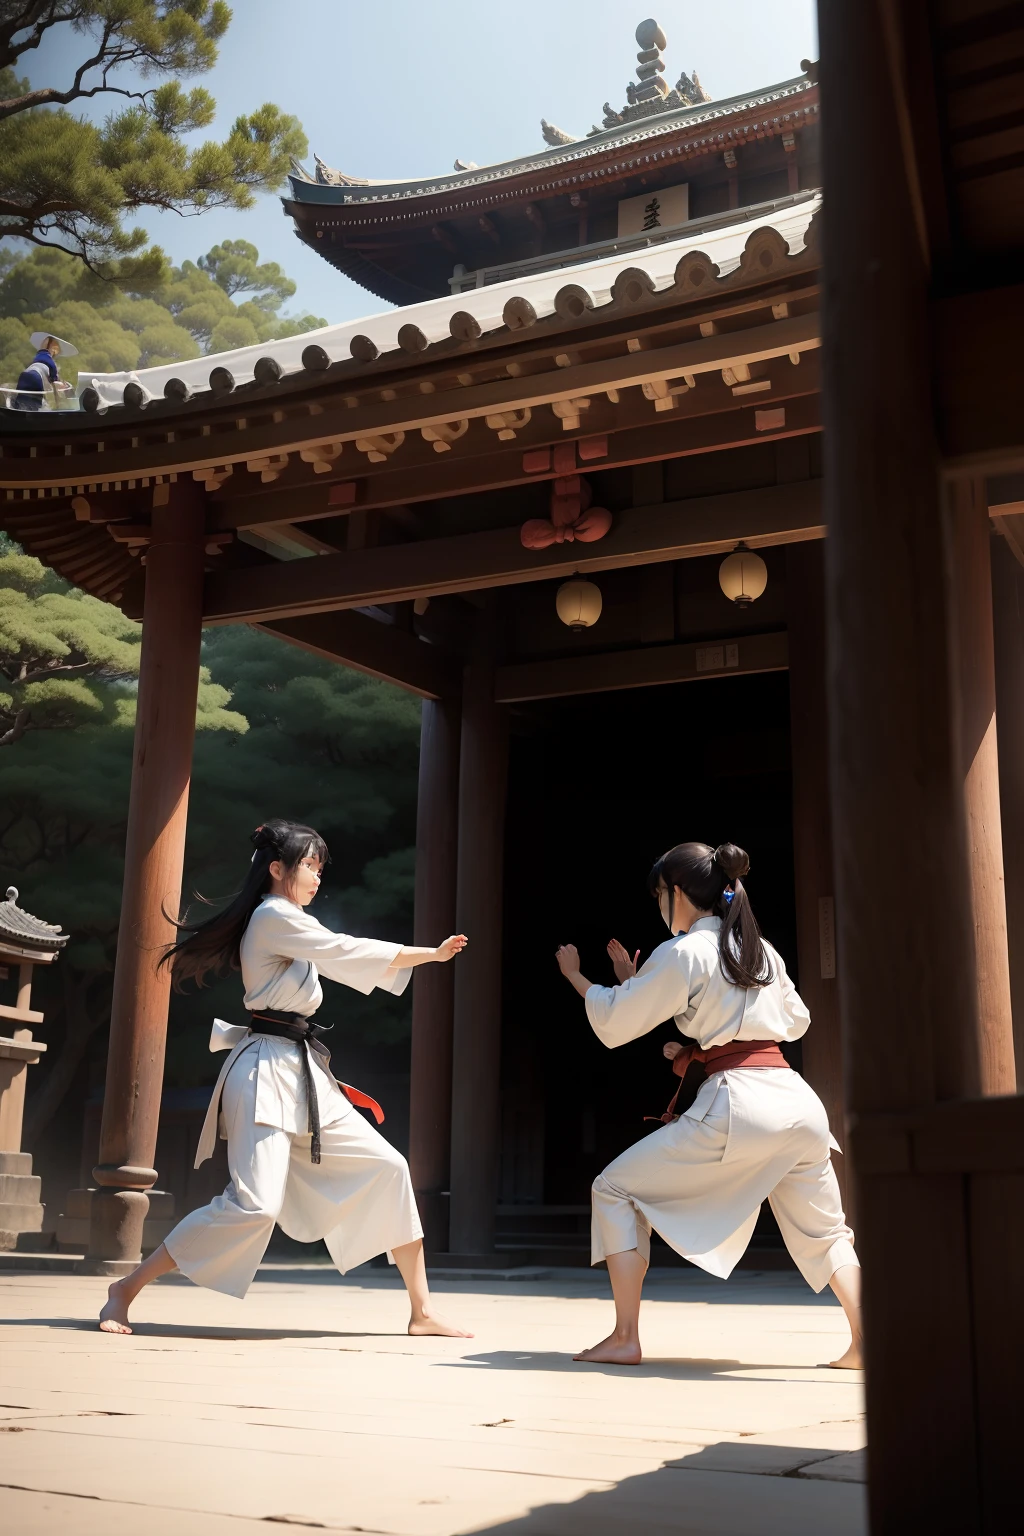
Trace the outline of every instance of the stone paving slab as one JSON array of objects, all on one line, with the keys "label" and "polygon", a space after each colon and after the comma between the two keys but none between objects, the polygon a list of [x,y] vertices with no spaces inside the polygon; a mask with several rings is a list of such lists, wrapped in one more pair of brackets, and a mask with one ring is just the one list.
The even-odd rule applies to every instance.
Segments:
[{"label": "stone paving slab", "polygon": [[92,1276],[0,1275],[0,1525],[13,1535],[124,1536],[244,1536],[260,1528],[375,1532],[393,1536],[464,1536],[468,1533],[677,1536],[865,1536],[861,1378],[818,1366],[844,1346],[843,1314],[828,1296],[815,1298],[795,1275],[746,1273],[724,1284],[691,1270],[652,1283],[644,1317],[645,1362],[640,1368],[575,1366],[570,1352],[606,1333],[611,1317],[604,1274],[548,1271],[530,1277],[447,1280],[436,1287],[443,1308],[477,1333],[473,1340],[408,1339],[404,1295],[392,1275],[368,1269],[348,1278],[288,1270],[261,1275],[245,1303],[196,1289],[178,1277],[150,1288],[141,1300],[137,1332],[124,1340],[98,1334],[93,1320],[105,1286]]}]

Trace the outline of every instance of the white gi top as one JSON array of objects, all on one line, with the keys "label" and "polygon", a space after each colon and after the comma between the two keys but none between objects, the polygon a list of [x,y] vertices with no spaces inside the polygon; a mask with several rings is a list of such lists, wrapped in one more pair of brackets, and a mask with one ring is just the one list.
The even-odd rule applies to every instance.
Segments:
[{"label": "white gi top", "polygon": [[[252,1012],[267,1009],[311,1016],[322,1004],[321,974],[367,995],[376,987],[399,996],[409,984],[412,968],[389,969],[403,946],[392,942],[358,938],[326,929],[315,917],[282,896],[267,896],[253,914],[242,938],[240,952],[245,1007]],[[245,1026],[214,1019],[210,1042],[211,1051],[232,1050],[218,1078],[200,1137],[195,1167],[212,1155],[216,1139],[221,1093],[226,1076],[245,1052],[247,1069],[256,1075],[254,1121],[300,1135],[309,1128],[302,1064],[303,1046],[283,1038],[254,1034]],[[321,1125],[327,1127],[351,1112],[351,1105],[326,1071],[314,1070]]]},{"label": "white gi top", "polygon": [[682,1035],[695,1039],[702,1048],[723,1045],[735,1040],[795,1041],[804,1035],[810,1023],[810,1014],[790,980],[781,957],[768,942],[764,945],[772,965],[774,980],[761,988],[744,988],[726,980],[720,965],[719,949],[720,917],[699,918],[687,933],[670,939],[657,948],[635,975],[617,987],[591,986],[585,997],[588,1018],[597,1037],[611,1049],[644,1035],[671,1017]]},{"label": "white gi top", "polygon": [[412,968],[388,971],[402,946],[396,943],[358,938],[330,931],[304,909],[281,896],[267,896],[253,914],[242,938],[240,949],[242,976],[245,989],[244,1005],[250,1012],[264,1009],[313,1015],[323,1000],[319,974],[368,994],[376,987],[398,996],[406,989]]}]

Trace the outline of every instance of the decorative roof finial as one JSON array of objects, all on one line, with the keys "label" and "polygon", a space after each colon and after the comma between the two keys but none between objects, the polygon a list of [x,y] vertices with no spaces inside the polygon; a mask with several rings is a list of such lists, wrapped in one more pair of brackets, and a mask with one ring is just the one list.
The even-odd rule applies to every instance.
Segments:
[{"label": "decorative roof finial", "polygon": [[634,101],[639,102],[653,100],[668,93],[669,88],[664,78],[665,63],[661,57],[661,51],[667,47],[667,38],[655,19],[646,19],[636,28],[635,37],[640,48],[636,73],[640,83],[634,90]]},{"label": "decorative roof finial", "polygon": [[[701,105],[711,99],[694,70],[692,77],[683,71],[676,85],[671,88],[664,77],[665,65],[661,53],[667,46],[667,38],[659,23],[649,17],[636,28],[635,37],[640,49],[638,53],[637,82],[630,81],[626,87],[626,105],[618,112],[606,101],[601,127],[594,126],[586,136],[591,137],[611,129],[666,112]],[[542,119],[542,132],[546,143],[554,147],[573,142],[572,137]]]},{"label": "decorative roof finial", "polygon": [[553,147],[560,146],[575,142],[574,136],[569,134],[542,118],[541,123],[542,136],[547,144]]}]

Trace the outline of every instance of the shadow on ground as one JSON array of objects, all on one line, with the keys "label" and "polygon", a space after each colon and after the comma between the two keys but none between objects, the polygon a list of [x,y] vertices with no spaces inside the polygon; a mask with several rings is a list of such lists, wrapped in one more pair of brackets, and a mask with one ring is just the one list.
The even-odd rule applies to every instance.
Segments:
[{"label": "shadow on ground", "polygon": [[[570,1353],[541,1352],[494,1351],[464,1356],[456,1360],[437,1361],[437,1366],[447,1369],[478,1369],[482,1367],[510,1371],[570,1373],[593,1373],[624,1378],[654,1378],[694,1382],[712,1380],[719,1376],[729,1376],[739,1370],[776,1371],[793,1371],[793,1363],[747,1362],[739,1360],[647,1357],[637,1366],[575,1361]],[[800,1367],[800,1369],[831,1369],[827,1365]]]},{"label": "shadow on ground", "polygon": [[633,1477],[570,1502],[542,1505],[513,1520],[473,1528],[474,1536],[776,1536],[868,1536],[862,1454],[731,1442],[703,1449],[651,1472]]},{"label": "shadow on ground", "polygon": [[[409,1338],[405,1330],[378,1332],[288,1328],[279,1329],[229,1326],[207,1326],[138,1322],[132,1320],[132,1336],[204,1340],[275,1341],[298,1339],[371,1339]],[[100,1334],[96,1319],[36,1317],[38,1318],[4,1318],[4,1327],[49,1328]],[[107,1334],[103,1337],[114,1338],[119,1336]]]}]

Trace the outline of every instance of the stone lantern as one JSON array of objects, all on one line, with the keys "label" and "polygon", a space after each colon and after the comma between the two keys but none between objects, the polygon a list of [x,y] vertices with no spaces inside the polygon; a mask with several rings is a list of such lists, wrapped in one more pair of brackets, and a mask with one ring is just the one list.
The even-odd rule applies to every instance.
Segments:
[{"label": "stone lantern", "polygon": [[0,1004],[0,1250],[15,1248],[19,1232],[41,1232],[43,1215],[39,1178],[32,1176],[32,1155],[20,1151],[27,1071],[48,1047],[32,1037],[32,1025],[43,1023],[43,1013],[30,1009],[33,966],[52,963],[69,940],[56,925],[45,923],[17,906],[18,890],[11,886],[0,904],[0,982],[9,978],[13,967],[17,967],[16,1005]]}]

